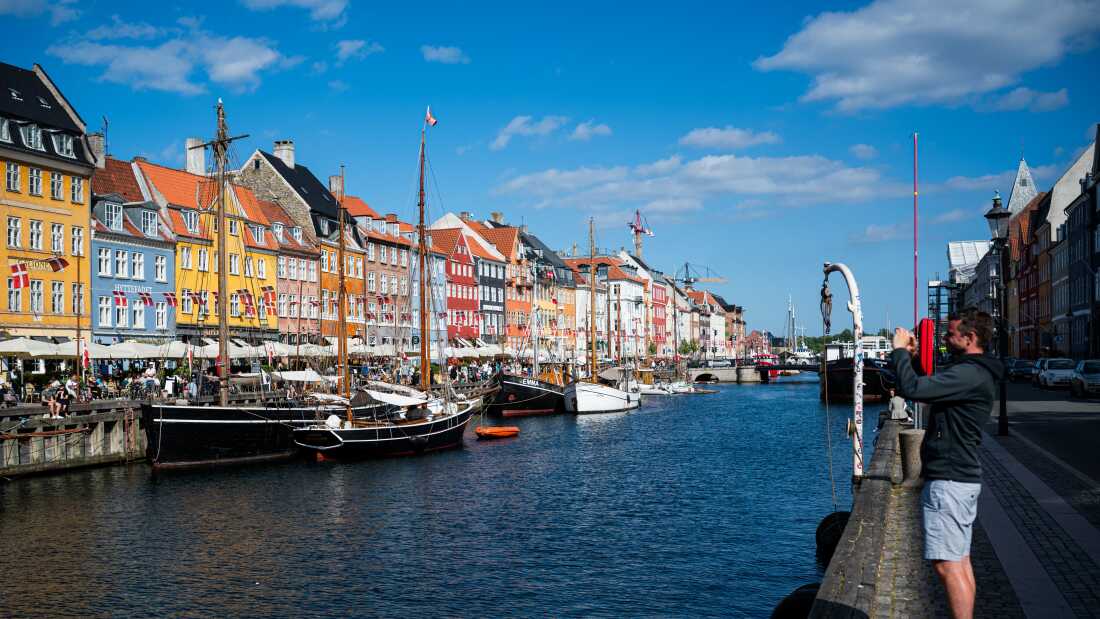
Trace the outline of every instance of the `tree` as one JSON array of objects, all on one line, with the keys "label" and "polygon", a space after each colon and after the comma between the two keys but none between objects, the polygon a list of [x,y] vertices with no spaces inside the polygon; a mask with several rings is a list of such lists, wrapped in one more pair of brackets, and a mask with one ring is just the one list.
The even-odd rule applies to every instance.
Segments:
[{"label": "tree", "polygon": [[699,348],[698,343],[694,340],[689,340],[682,342],[679,348],[679,354],[687,356],[692,355],[698,352]]},{"label": "tree", "polygon": [[648,350],[648,354],[652,356],[656,354],[658,349],[658,348],[656,344],[657,343],[651,342],[650,343],[647,350]]}]

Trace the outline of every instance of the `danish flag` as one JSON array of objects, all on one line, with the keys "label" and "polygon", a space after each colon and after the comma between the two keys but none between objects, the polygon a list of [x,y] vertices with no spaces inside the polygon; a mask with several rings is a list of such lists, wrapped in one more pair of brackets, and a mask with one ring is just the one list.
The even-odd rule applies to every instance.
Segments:
[{"label": "danish flag", "polygon": [[62,257],[58,256],[53,256],[46,260],[53,272],[58,272],[64,269],[69,264],[67,260]]},{"label": "danish flag", "polygon": [[265,286],[261,288],[263,294],[265,303],[269,306],[274,306],[276,303],[276,291],[274,287],[270,286]]},{"label": "danish flag", "polygon": [[17,289],[29,287],[29,276],[27,266],[25,263],[17,263],[11,265],[12,281],[12,288]]},{"label": "danish flag", "polygon": [[126,294],[121,291],[114,291],[113,295],[116,307],[126,308],[128,304]]},{"label": "danish flag", "polygon": [[426,112],[425,121],[428,126],[434,127],[438,122],[436,118],[432,114],[430,110],[430,106],[428,106]]},{"label": "danish flag", "polygon": [[153,306],[154,302],[151,293],[145,292],[138,292],[139,299],[144,303],[145,306]]},{"label": "danish flag", "polygon": [[202,297],[200,291],[189,291],[185,294],[191,298],[194,303],[198,304],[202,304]]},{"label": "danish flag", "polygon": [[163,293],[167,303],[171,307],[178,307],[178,301],[175,293],[167,292]]}]

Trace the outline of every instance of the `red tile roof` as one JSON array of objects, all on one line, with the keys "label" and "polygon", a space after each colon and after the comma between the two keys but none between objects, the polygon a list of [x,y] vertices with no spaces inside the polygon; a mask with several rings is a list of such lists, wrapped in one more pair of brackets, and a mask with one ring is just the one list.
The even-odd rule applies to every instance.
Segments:
[{"label": "red tile roof", "polygon": [[343,204],[348,213],[354,217],[369,217],[373,219],[380,219],[379,214],[370,207],[367,203],[357,196],[345,195],[343,200]]},{"label": "red tile roof", "polygon": [[431,230],[430,234],[432,240],[433,250],[448,256],[452,255],[456,249],[458,243],[462,233],[457,229],[443,229],[441,230]]},{"label": "red tile roof", "polygon": [[139,202],[144,200],[131,166],[130,162],[123,161],[108,157],[105,162],[105,167],[94,171],[91,182],[92,191],[96,194],[103,195],[113,193],[121,195],[128,202]]},{"label": "red tile roof", "polygon": [[1026,243],[1030,230],[1031,217],[1031,213],[1037,209],[1039,204],[1046,196],[1046,192],[1041,192],[1019,212],[1013,216],[1010,222],[1010,236],[1011,258],[1014,260],[1019,260],[1022,248]]},{"label": "red tile roof", "polygon": [[[258,206],[268,221],[272,224],[278,223],[283,224],[284,230],[281,241],[274,239],[282,249],[294,251],[302,251],[316,253],[318,252],[317,246],[309,242],[304,234],[302,242],[298,242],[289,231],[298,225],[281,206],[273,202],[261,200],[257,200]],[[274,230],[271,234],[274,238]]]}]

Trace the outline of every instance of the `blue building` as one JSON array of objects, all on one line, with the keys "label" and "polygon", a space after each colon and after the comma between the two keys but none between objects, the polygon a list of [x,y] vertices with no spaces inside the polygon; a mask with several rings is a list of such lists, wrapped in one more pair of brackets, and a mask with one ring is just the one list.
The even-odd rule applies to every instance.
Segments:
[{"label": "blue building", "polygon": [[[127,197],[137,197],[123,185],[120,191],[93,195],[91,227],[91,310],[93,341],[103,344],[110,344],[129,339],[137,339],[153,343],[174,338],[176,334],[174,252],[174,240],[155,203],[143,200],[128,201]],[[108,159],[108,167],[122,163],[128,168],[129,164]]]},{"label": "blue building", "polygon": [[[433,360],[437,360],[442,352],[439,346],[445,346],[447,338],[447,327],[446,323],[447,307],[446,276],[445,271],[446,255],[433,250],[428,252],[431,274],[429,282],[431,288],[429,308],[432,313],[430,320],[430,332],[431,353]],[[406,351],[411,354],[418,354],[420,337],[420,303],[419,258],[414,235],[406,234],[414,242],[410,257],[411,290],[410,299],[412,310],[412,339],[407,344]]]}]

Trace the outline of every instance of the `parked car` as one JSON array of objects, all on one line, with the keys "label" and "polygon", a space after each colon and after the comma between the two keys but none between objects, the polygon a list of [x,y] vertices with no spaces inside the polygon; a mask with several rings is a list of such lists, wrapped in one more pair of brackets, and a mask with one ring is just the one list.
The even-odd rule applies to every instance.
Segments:
[{"label": "parked car", "polygon": [[1046,364],[1049,360],[1049,358],[1041,358],[1036,360],[1034,364],[1034,369],[1032,377],[1032,382],[1035,386],[1039,386],[1039,376],[1045,369]]},{"label": "parked car", "polygon": [[1008,377],[1010,381],[1030,381],[1036,376],[1036,362],[1030,360],[1018,359],[1012,365],[1008,366]]},{"label": "parked car", "polygon": [[1048,388],[1069,387],[1074,371],[1076,364],[1072,359],[1064,358],[1051,358],[1045,360],[1044,368],[1039,375],[1039,385],[1043,388]]},{"label": "parked car", "polygon": [[1095,394],[1100,394],[1100,360],[1085,360],[1078,363],[1072,375],[1070,386],[1071,394],[1075,396],[1085,396]]}]

